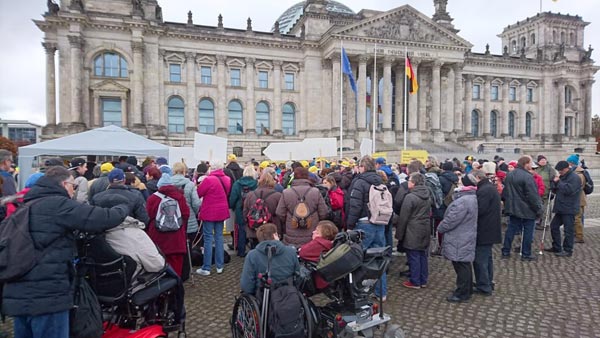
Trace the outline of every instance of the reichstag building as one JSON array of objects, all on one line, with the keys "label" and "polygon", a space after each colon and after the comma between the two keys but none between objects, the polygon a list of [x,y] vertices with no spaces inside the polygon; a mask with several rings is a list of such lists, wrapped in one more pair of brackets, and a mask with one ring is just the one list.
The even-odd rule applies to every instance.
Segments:
[{"label": "reichstag building", "polygon": [[[163,22],[162,9],[156,0],[62,0],[58,5],[50,1],[43,19],[34,21],[44,33],[43,45],[47,56],[46,78],[47,124],[43,130],[43,138],[49,139],[107,125],[117,125],[171,146],[192,145],[195,131],[229,138],[229,148],[245,158],[260,157],[261,150],[271,142],[297,141],[309,137],[339,137],[340,122],[344,131],[344,147],[357,149],[361,139],[369,136],[373,121],[371,111],[376,112],[378,148],[398,149],[406,133],[410,145],[457,143],[472,148],[478,145],[549,148],[565,144],[593,148],[591,133],[593,76],[599,68],[593,64],[591,47],[583,46],[586,23],[581,16],[543,12],[506,26],[500,34],[503,54],[471,52],[472,44],[461,37],[446,9],[447,0],[434,0],[435,14],[430,18],[407,4],[388,11],[361,10],[357,13],[341,3],[329,0],[305,0],[291,7],[275,20],[270,32],[255,31],[249,18],[246,30],[226,28],[226,19],[220,16],[212,23],[195,23],[191,11],[185,23]],[[404,93],[406,48],[420,86],[416,94]],[[340,57],[342,44],[347,53],[357,85],[357,93],[353,91],[346,76],[342,77]],[[402,123],[405,102],[407,106],[407,124]]]}]

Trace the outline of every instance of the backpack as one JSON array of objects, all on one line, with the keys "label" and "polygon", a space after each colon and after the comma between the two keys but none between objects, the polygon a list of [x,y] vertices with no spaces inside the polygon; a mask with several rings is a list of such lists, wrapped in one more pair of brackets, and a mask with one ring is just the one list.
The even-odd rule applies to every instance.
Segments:
[{"label": "backpack", "polygon": [[448,192],[444,198],[443,200],[443,204],[447,207],[452,203],[453,199],[454,190],[456,189],[458,185],[456,185],[458,184],[453,182]]},{"label": "backpack", "polygon": [[439,209],[443,204],[445,199],[442,190],[438,175],[434,173],[426,173],[425,175],[426,181],[426,185],[430,192],[430,195],[432,199],[432,207]]},{"label": "backpack", "polygon": [[31,202],[25,203],[20,207],[10,216],[0,222],[0,283],[8,282],[18,279],[29,272],[37,263],[39,257],[43,257],[50,247],[52,243],[45,248],[40,254],[37,253],[29,230],[29,216],[31,206],[43,199],[37,199]]},{"label": "backpack", "polygon": [[326,253],[322,255],[317,265],[317,272],[329,283],[344,277],[359,268],[363,262],[363,254],[362,245],[348,241],[335,246]]},{"label": "backpack", "polygon": [[583,172],[583,174],[585,178],[585,184],[583,188],[584,193],[587,195],[593,193],[594,188],[594,184],[592,179],[588,171],[584,169]]},{"label": "backpack", "polygon": [[160,232],[171,232],[176,231],[180,229],[183,221],[181,211],[179,206],[177,200],[155,191],[155,195],[161,198],[158,208],[155,225],[156,229]]},{"label": "backpack", "polygon": [[305,309],[302,300],[300,291],[294,286],[292,277],[286,281],[271,288],[270,292],[268,322],[269,328],[273,338],[303,338],[307,336],[304,329],[305,315],[308,319],[309,315],[304,313]]},{"label": "backpack", "polygon": [[271,195],[275,193],[274,191],[266,194],[266,196],[259,196],[254,190],[254,195],[256,196],[256,200],[249,209],[246,215],[246,223],[250,229],[256,229],[263,224],[271,222],[272,218],[272,214],[267,207],[265,202],[267,198]]},{"label": "backpack", "polygon": [[331,221],[338,226],[342,223],[338,224],[338,223],[341,218],[341,213],[339,210],[333,211],[331,203],[331,200],[329,196],[329,191],[326,187],[319,185],[315,187],[317,187],[324,201],[327,208],[327,215],[326,220],[330,220]]},{"label": "backpack", "polygon": [[371,185],[369,191],[368,209],[369,213],[369,221],[371,224],[382,225],[387,225],[389,222],[393,214],[393,207],[392,209],[393,201],[392,196],[387,187],[383,183],[378,185]]},{"label": "backpack", "polygon": [[310,217],[317,211],[315,210],[311,211],[308,205],[305,200],[305,196],[300,196],[296,189],[295,190],[292,186],[291,190],[294,191],[298,198],[298,202],[294,208],[293,212],[291,214],[292,218],[291,223],[292,228],[309,229],[313,227],[312,220],[311,222]]},{"label": "backpack", "polygon": [[102,336],[103,332],[102,312],[100,304],[94,291],[88,283],[85,278],[81,276],[76,278],[74,296],[74,306],[70,312],[70,337],[77,338],[94,338]]}]

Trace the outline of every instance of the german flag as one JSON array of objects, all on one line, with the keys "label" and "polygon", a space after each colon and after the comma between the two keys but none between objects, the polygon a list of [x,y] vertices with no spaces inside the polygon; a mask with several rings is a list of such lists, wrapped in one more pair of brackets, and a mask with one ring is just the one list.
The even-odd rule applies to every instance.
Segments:
[{"label": "german flag", "polygon": [[419,86],[415,75],[409,58],[407,54],[405,61],[405,71],[407,78],[410,82],[409,83],[409,93],[412,94],[416,93],[418,90]]}]

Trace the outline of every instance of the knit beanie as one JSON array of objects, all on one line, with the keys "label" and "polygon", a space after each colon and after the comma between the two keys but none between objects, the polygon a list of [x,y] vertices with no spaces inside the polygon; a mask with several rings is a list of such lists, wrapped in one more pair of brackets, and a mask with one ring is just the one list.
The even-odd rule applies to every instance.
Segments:
[{"label": "knit beanie", "polygon": [[163,174],[157,183],[157,187],[159,188],[166,185],[172,185],[172,182],[170,174],[164,173]]}]

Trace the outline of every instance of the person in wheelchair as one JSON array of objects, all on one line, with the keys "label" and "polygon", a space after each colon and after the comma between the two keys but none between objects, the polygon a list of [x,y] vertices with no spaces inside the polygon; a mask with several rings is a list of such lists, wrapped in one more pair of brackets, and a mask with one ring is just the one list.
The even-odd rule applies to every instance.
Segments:
[{"label": "person in wheelchair", "polygon": [[[304,261],[314,263],[318,263],[322,254],[326,253],[332,248],[334,239],[338,232],[338,228],[333,222],[325,220],[326,221],[320,221],[312,234],[312,240],[300,247],[298,254],[299,258]],[[312,274],[316,290],[320,290],[328,286],[328,283],[318,274],[314,273]]]},{"label": "person in wheelchair", "polygon": [[247,254],[244,264],[240,282],[242,293],[255,295],[260,286],[260,280],[257,274],[267,272],[267,246],[275,246],[275,251],[271,261],[271,272],[270,276],[274,285],[283,282],[294,276],[299,270],[299,263],[295,247],[287,246],[280,241],[276,226],[271,223],[266,223],[258,228],[257,233],[259,244]]}]

